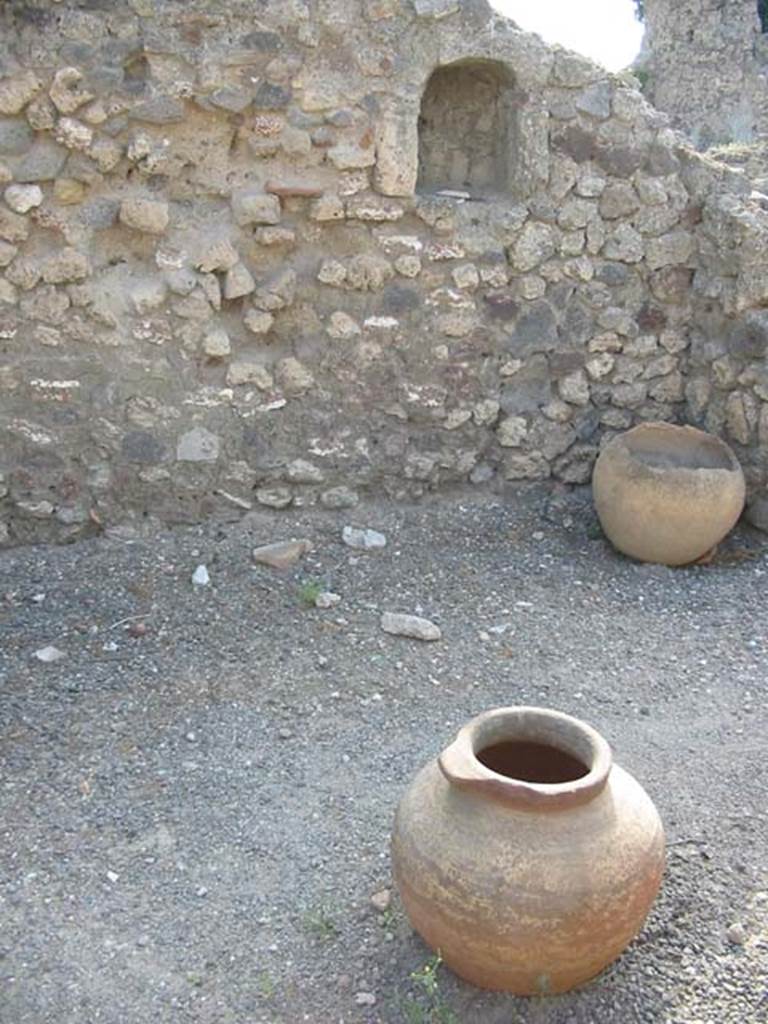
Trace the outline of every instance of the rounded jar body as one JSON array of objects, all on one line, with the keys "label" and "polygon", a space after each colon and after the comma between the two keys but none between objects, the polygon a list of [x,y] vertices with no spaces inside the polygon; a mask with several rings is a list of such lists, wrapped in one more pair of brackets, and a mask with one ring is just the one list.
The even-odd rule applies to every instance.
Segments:
[{"label": "rounded jar body", "polygon": [[603,530],[617,549],[641,561],[673,565],[689,564],[706,555],[733,528],[741,513],[745,498],[745,482],[743,472],[732,450],[720,439],[695,428],[664,423],[644,423],[620,435],[606,445],[596,461],[592,482],[595,505]]},{"label": "rounded jar body", "polygon": [[[451,746],[417,775],[398,807],[392,841],[394,876],[406,911],[413,926],[456,974],[481,987],[526,995],[562,992],[589,980],[618,956],[639,930],[658,891],[664,866],[664,836],[660,818],[646,793],[629,774],[611,763],[610,748],[594,730],[569,716],[537,708],[508,708],[485,713],[465,727]],[[546,775],[551,781],[540,782],[510,777],[509,770],[529,776]],[[583,775],[561,782],[563,775],[577,772],[580,765]]]}]

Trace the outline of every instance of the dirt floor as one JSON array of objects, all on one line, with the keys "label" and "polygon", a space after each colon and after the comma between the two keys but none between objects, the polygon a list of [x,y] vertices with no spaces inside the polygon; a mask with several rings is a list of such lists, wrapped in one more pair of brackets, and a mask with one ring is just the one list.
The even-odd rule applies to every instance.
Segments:
[{"label": "dirt floor", "polygon": [[[535,488],[501,500],[461,494],[411,507],[371,506],[340,513],[249,514],[240,522],[142,535],[126,530],[68,547],[15,549],[0,554],[0,1017],[3,1024],[476,1024],[753,1024],[768,1020],[768,812],[766,676],[768,537],[738,531],[711,565],[680,570],[635,564],[613,552],[596,527],[587,492],[557,496]],[[653,798],[668,830],[669,860],[662,892],[640,937],[617,963],[586,987],[566,996],[528,1000],[474,990],[435,962],[386,891],[391,885],[388,842],[394,808],[416,770],[445,746],[459,726],[482,709],[533,703],[575,714],[597,727]],[[286,572],[252,564],[253,545],[306,536],[314,549]],[[433,644],[389,635],[379,625],[382,611],[421,614],[441,626],[443,638]],[[376,528],[388,538],[385,548],[357,552],[341,542],[348,524]],[[324,610],[310,604],[320,589],[340,594],[341,603]],[[194,586],[191,575],[204,564],[211,582]]]}]

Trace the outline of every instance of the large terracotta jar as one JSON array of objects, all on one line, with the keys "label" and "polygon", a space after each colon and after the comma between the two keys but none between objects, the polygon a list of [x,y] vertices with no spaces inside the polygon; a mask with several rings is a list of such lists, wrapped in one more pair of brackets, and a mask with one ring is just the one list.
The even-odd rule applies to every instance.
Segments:
[{"label": "large terracotta jar", "polygon": [[689,564],[708,554],[734,526],[742,511],[745,497],[745,483],[742,470],[732,450],[720,439],[695,428],[664,423],[644,423],[618,436],[606,445],[596,463],[593,476],[593,492],[596,509],[603,529],[616,548],[638,560],[673,565]]},{"label": "large terracotta jar", "polygon": [[441,756],[422,769],[404,795],[397,811],[392,841],[394,874],[405,910],[413,926],[454,972],[477,986],[525,995],[562,992],[589,980],[618,956],[639,930],[659,889],[664,863],[664,836],[659,816],[640,784],[613,762],[609,746],[599,734],[583,722],[555,711],[526,707],[492,709],[468,723]]}]

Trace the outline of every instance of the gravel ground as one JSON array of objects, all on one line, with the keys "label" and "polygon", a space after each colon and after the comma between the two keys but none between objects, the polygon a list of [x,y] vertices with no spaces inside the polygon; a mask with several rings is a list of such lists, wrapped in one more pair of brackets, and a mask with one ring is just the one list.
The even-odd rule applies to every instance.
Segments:
[{"label": "gravel ground", "polygon": [[[587,493],[555,494],[536,488],[500,500],[461,494],[412,507],[370,506],[343,513],[248,514],[242,521],[131,537],[126,531],[64,548],[25,548],[0,553],[0,898],[0,1020],[5,1024],[299,1024],[635,1024],[751,1024],[768,1019],[768,821],[765,592],[768,566],[764,535],[737,532],[711,565],[680,570],[638,565],[613,553],[596,528]],[[382,912],[370,897],[391,885],[387,843],[394,808],[409,779],[474,713],[515,702],[544,705],[582,717],[598,728],[657,803],[670,841],[668,869],[660,897],[640,937],[617,963],[580,991],[556,998],[526,1000],[474,990],[442,967],[430,973],[430,952],[410,930],[396,899]],[[309,537],[315,549],[287,572],[252,565],[253,545],[292,537]],[[422,614],[440,624],[444,638],[433,644],[386,635],[378,624],[382,610]],[[358,553],[341,544],[342,525],[375,527],[389,538],[385,549]],[[316,584],[342,595],[341,604],[326,611],[307,606]],[[65,655],[45,664],[34,653],[51,644]],[[211,584],[193,588],[192,572],[205,563]]]}]

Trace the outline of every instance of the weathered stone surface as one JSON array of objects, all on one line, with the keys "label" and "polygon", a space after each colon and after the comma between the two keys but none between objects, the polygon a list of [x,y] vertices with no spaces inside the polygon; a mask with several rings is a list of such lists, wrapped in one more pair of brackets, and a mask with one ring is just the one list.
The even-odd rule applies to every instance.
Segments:
[{"label": "weathered stone surface", "polygon": [[335,487],[323,492],[320,497],[320,503],[325,507],[331,509],[345,509],[354,507],[358,505],[360,500],[358,493],[353,489],[346,486]]},{"label": "weathered stone surface", "polygon": [[675,231],[657,238],[651,238],[646,243],[646,258],[649,266],[654,270],[665,266],[686,264],[692,256],[694,245],[694,238],[689,232],[681,231]]},{"label": "weathered stone surface", "polygon": [[6,279],[0,278],[0,302],[4,305],[16,305],[18,298],[18,294],[12,283]]},{"label": "weathered stone surface", "polygon": [[121,223],[137,231],[154,235],[164,234],[169,222],[169,207],[166,202],[142,198],[128,198],[121,202],[119,212],[119,219]]},{"label": "weathered stone surface", "polygon": [[472,411],[472,417],[473,421],[477,426],[488,427],[493,426],[496,422],[499,416],[501,408],[500,403],[495,399],[485,399],[476,403]]},{"label": "weathered stone surface", "polygon": [[255,493],[256,499],[259,504],[276,509],[282,509],[288,507],[293,501],[293,495],[290,489],[285,487],[275,486],[273,487],[263,487],[258,489]]},{"label": "weathered stone surface", "polygon": [[[24,183],[44,182],[55,179],[59,174],[68,158],[68,150],[45,135],[34,143],[15,164],[14,177],[16,181]],[[0,153],[3,151],[0,145]],[[0,131],[0,142],[2,136]]]},{"label": "weathered stone surface", "polygon": [[22,256],[13,261],[6,271],[6,280],[24,290],[29,290],[35,287],[40,280],[42,274],[39,262],[33,258]]},{"label": "weathered stone surface", "polygon": [[219,458],[221,443],[219,437],[203,427],[195,427],[185,433],[179,438],[176,449],[176,457],[178,461],[197,462],[215,462]]},{"label": "weathered stone surface", "polygon": [[327,329],[329,336],[338,339],[347,339],[361,334],[362,330],[358,322],[343,311],[337,311],[331,315]]},{"label": "weathered stone surface", "polygon": [[511,261],[515,270],[525,272],[532,270],[554,254],[557,246],[556,234],[550,226],[542,223],[531,222],[525,225],[521,234],[513,246],[511,254]]},{"label": "weathered stone surface", "polygon": [[357,196],[347,201],[345,209],[347,219],[381,223],[386,222],[393,222],[402,218],[405,212],[402,206],[393,200],[361,196]]},{"label": "weathered stone surface", "polygon": [[510,351],[525,355],[532,352],[549,350],[557,344],[558,338],[557,322],[552,307],[545,301],[540,301],[531,304],[518,318],[510,338]]},{"label": "weathered stone surface", "polygon": [[745,517],[750,524],[763,531],[768,533],[768,494],[764,493],[757,493],[747,504],[745,513]]},{"label": "weathered stone surface", "polygon": [[243,317],[243,321],[248,330],[255,335],[265,335],[270,331],[274,324],[274,317],[271,313],[256,309],[248,309]]},{"label": "weathered stone surface", "polygon": [[615,219],[632,215],[640,207],[640,200],[631,182],[613,182],[601,192],[599,207],[600,215],[607,219]]},{"label": "weathered stone surface", "polygon": [[18,247],[7,242],[0,240],[0,268],[7,267],[14,259],[18,253]]},{"label": "weathered stone surface", "polygon": [[608,258],[617,260],[627,263],[639,263],[645,255],[645,246],[642,236],[628,224],[620,224],[608,237],[602,250],[603,254]]},{"label": "weathered stone surface", "polygon": [[768,310],[751,310],[732,326],[728,338],[728,350],[736,356],[746,359],[764,359],[768,353]]},{"label": "weathered stone surface", "polygon": [[506,480],[543,480],[548,478],[551,472],[549,464],[543,455],[539,453],[522,453],[505,456],[503,471]]},{"label": "weathered stone surface", "polygon": [[412,196],[415,190],[417,178],[418,156],[418,141],[416,112],[409,106],[403,104],[399,97],[383,99],[375,135],[376,159],[374,174],[374,184],[377,191],[388,196]]},{"label": "weathered stone surface", "polygon": [[93,131],[90,127],[75,119],[67,117],[62,117],[55,126],[54,136],[59,143],[67,149],[84,151],[88,150],[93,140]]},{"label": "weathered stone surface", "polygon": [[547,403],[551,397],[552,380],[547,359],[542,355],[536,355],[525,361],[519,369],[505,381],[500,400],[502,410],[508,414],[513,415],[534,412]]},{"label": "weathered stone surface", "polygon": [[165,95],[157,95],[134,106],[130,109],[129,116],[132,120],[142,121],[153,125],[165,125],[178,123],[184,120],[185,110],[183,102],[176,97]]},{"label": "weathered stone surface", "polygon": [[346,269],[346,281],[353,288],[365,291],[379,291],[394,274],[394,269],[388,260],[375,256],[355,256],[350,261]]},{"label": "weathered stone surface", "polygon": [[558,381],[558,390],[562,399],[572,404],[581,406],[585,405],[589,402],[590,394],[589,382],[583,371],[579,370],[564,377]]},{"label": "weathered stone surface", "polygon": [[292,356],[279,361],[276,367],[276,379],[287,395],[294,397],[302,396],[314,386],[314,377],[310,370],[297,359]]},{"label": "weathered stone surface", "polygon": [[283,309],[291,305],[295,298],[297,282],[296,272],[291,268],[282,268],[265,280],[257,290],[252,301],[258,309],[265,310],[272,312]]},{"label": "weathered stone surface", "polygon": [[611,85],[608,81],[594,83],[582,90],[576,100],[576,109],[598,120],[605,120],[611,115],[611,103],[613,92]]},{"label": "weathered stone surface", "polygon": [[615,387],[612,392],[612,403],[621,408],[638,408],[644,401],[648,392],[648,388],[647,384],[640,382],[621,384]]},{"label": "weathered stone surface", "polygon": [[146,278],[131,285],[130,296],[131,304],[138,314],[142,316],[163,305],[168,294],[168,287],[162,278]]},{"label": "weathered stone surface", "polygon": [[212,358],[223,358],[227,356],[231,353],[231,343],[228,333],[222,328],[213,328],[207,332],[204,338],[203,347],[205,354]]},{"label": "weathered stone surface", "polygon": [[241,189],[232,194],[232,208],[236,223],[242,226],[253,224],[277,225],[281,219],[281,208],[280,199],[275,195],[254,189]]},{"label": "weathered stone surface", "polygon": [[32,100],[42,87],[40,79],[31,71],[25,71],[17,75],[0,81],[0,114],[7,115],[18,115],[28,103]]},{"label": "weathered stone surface", "polygon": [[291,229],[283,227],[271,226],[258,228],[254,235],[254,240],[258,245],[267,246],[273,248],[293,248],[296,242],[296,233]]},{"label": "weathered stone surface", "polygon": [[256,285],[253,277],[247,268],[241,263],[237,263],[236,265],[227,270],[224,282],[224,298],[229,300],[241,297],[252,293],[255,289]]},{"label": "weathered stone surface", "polygon": [[87,187],[84,183],[72,178],[57,178],[54,184],[54,196],[57,201],[63,205],[77,205],[82,203],[87,193]]},{"label": "weathered stone surface", "polygon": [[60,113],[67,115],[72,113],[95,97],[83,87],[83,75],[76,67],[66,67],[58,70],[55,75],[49,91],[49,96]]},{"label": "weathered stone surface", "polygon": [[251,384],[263,391],[268,391],[274,387],[274,379],[272,373],[262,364],[246,360],[235,360],[229,365],[227,373],[227,384],[234,386]]},{"label": "weathered stone surface", "polygon": [[310,207],[310,211],[309,215],[311,219],[320,222],[325,222],[343,220],[345,217],[345,205],[341,197],[335,194],[324,195],[314,200]]},{"label": "weathered stone surface", "polygon": [[41,204],[43,200],[43,194],[41,189],[36,185],[9,185],[5,190],[3,197],[8,206],[17,213],[24,214]]},{"label": "weathered stone surface", "polygon": [[558,51],[555,56],[553,71],[553,79],[560,84],[572,88],[583,87],[603,77],[604,73],[603,69],[598,65],[587,58],[574,52],[564,51]]},{"label": "weathered stone surface", "polygon": [[17,119],[0,117],[0,155],[6,156],[13,156],[27,152],[33,143],[34,135],[29,125]]},{"label": "weathered stone surface", "polygon": [[240,258],[238,251],[229,239],[219,239],[209,244],[195,262],[195,266],[204,273],[210,273],[218,271],[228,271],[238,263]]},{"label": "weathered stone surface", "polygon": [[347,279],[347,267],[336,259],[327,259],[322,262],[318,272],[317,278],[321,283],[337,287],[343,284]]},{"label": "weathered stone surface", "polygon": [[518,447],[522,444],[526,437],[528,432],[528,427],[526,419],[521,416],[509,416],[502,420],[497,429],[497,437],[499,444],[503,447]]},{"label": "weathered stone surface", "polygon": [[376,161],[375,149],[372,144],[367,146],[361,146],[355,143],[345,142],[333,147],[328,150],[328,158],[337,169],[342,171],[347,170],[365,169],[373,166]]},{"label": "weathered stone surface", "polygon": [[610,374],[614,367],[615,363],[615,357],[609,352],[603,351],[587,361],[585,368],[587,372],[592,379],[599,380]]},{"label": "weathered stone surface", "polygon": [[162,462],[165,456],[165,447],[159,439],[149,432],[137,430],[125,434],[121,443],[121,453],[127,461],[143,465],[157,465]]},{"label": "weathered stone surface", "polygon": [[85,279],[90,273],[90,264],[87,256],[71,247],[67,247],[45,261],[42,267],[42,277],[45,282],[51,284],[62,284]]},{"label": "weathered stone surface", "polygon": [[676,371],[657,381],[653,381],[648,388],[648,393],[652,399],[658,402],[667,403],[672,403],[682,401],[684,397],[685,387],[685,381],[681,373]]},{"label": "weathered stone surface", "polygon": [[288,480],[294,483],[307,484],[319,484],[323,483],[325,479],[325,475],[321,469],[313,463],[305,459],[295,459],[288,464],[286,468],[286,476]]}]

